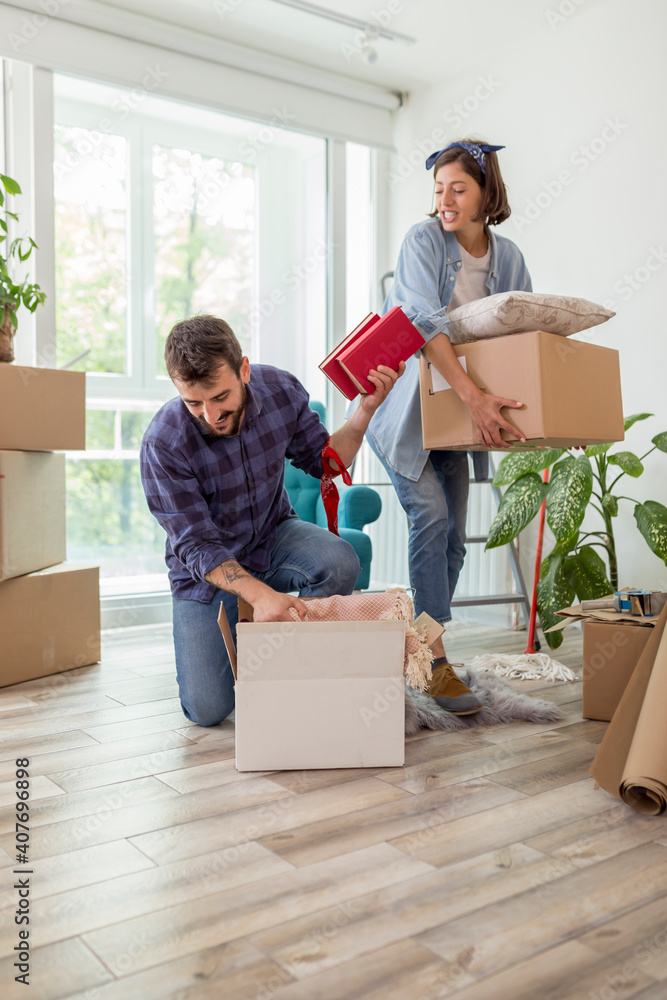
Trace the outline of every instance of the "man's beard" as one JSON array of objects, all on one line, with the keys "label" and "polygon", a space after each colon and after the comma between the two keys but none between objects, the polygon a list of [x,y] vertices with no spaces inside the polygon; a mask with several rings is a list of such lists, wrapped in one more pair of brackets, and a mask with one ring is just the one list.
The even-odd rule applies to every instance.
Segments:
[{"label": "man's beard", "polygon": [[240,406],[236,410],[223,412],[220,418],[229,415],[229,419],[226,425],[222,428],[218,428],[199,417],[201,423],[205,426],[207,430],[216,436],[233,436],[238,434],[245,411],[247,399],[247,390],[245,384],[241,382],[242,397],[242,401]]}]

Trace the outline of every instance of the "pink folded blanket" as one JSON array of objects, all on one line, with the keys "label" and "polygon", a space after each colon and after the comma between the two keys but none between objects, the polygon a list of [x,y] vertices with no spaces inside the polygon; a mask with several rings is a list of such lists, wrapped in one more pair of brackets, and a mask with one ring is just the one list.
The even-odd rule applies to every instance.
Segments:
[{"label": "pink folded blanket", "polygon": [[358,594],[311,599],[306,602],[308,610],[304,619],[299,619],[296,609],[290,608],[289,613],[295,620],[316,621],[345,621],[398,620],[406,622],[406,635],[404,673],[408,684],[423,691],[427,689],[430,678],[433,653],[426,643],[424,635],[414,627],[414,609],[410,597],[403,589],[394,588],[382,593]]}]

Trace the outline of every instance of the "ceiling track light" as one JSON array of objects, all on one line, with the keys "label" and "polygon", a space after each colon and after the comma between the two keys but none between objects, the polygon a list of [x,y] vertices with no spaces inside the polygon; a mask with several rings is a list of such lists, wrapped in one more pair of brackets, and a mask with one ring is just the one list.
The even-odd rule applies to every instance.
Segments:
[{"label": "ceiling track light", "polygon": [[406,35],[388,30],[387,26],[382,24],[381,19],[372,13],[366,21],[325,8],[317,6],[304,0],[273,0],[273,1],[300,11],[320,17],[358,30],[364,34],[368,40],[380,38],[406,45],[414,44],[417,40]]}]

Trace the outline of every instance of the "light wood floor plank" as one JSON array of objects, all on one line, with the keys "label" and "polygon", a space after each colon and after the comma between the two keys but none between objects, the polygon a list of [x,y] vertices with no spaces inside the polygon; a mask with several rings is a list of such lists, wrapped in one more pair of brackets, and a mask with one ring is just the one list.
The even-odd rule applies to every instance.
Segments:
[{"label": "light wood floor plank", "polygon": [[[152,776],[107,786],[102,794],[93,789],[70,794],[61,795],[30,803],[30,826],[33,831],[65,821],[75,821],[92,817],[96,825],[103,825],[106,817],[110,817],[115,810],[137,803],[139,807],[153,803],[157,799],[178,799],[177,793]],[[14,806],[5,806],[0,811],[0,834],[6,846],[10,841],[16,819]],[[51,830],[35,835],[34,850],[38,836],[40,841],[51,837]],[[78,846],[72,843],[69,849]]]},{"label": "light wood floor plank", "polygon": [[[427,866],[414,862],[386,845],[380,845],[326,863],[292,871],[234,891],[211,895],[152,914],[86,934],[82,938],[113,972],[119,972],[119,957],[125,953],[131,940],[140,933],[147,944],[138,967],[147,968],[175,957],[183,956],[211,945],[245,937],[268,926],[284,924],[297,915],[332,906],[344,922],[352,911],[356,895],[371,892],[379,885],[411,884],[431,873]],[[563,863],[550,860],[555,866]]]},{"label": "light wood floor plank", "polygon": [[[64,790],[52,780],[42,775],[29,779],[29,804],[36,800],[64,794]],[[16,776],[11,780],[0,783],[0,809],[9,806],[15,811],[17,802]]]},{"label": "light wood floor plank", "polygon": [[36,706],[36,702],[25,696],[18,693],[12,693],[10,690],[2,692],[0,699],[0,712],[9,712]]},{"label": "light wood floor plank", "polygon": [[[365,821],[365,811],[378,804],[407,799],[408,794],[374,778],[369,778],[328,789],[318,790],[297,796],[268,779],[250,779],[271,784],[276,792],[275,801],[253,808],[248,808],[225,815],[217,815],[159,829],[149,833],[132,837],[132,842],[151,858],[161,864],[202,853],[214,838],[219,847],[234,846],[246,840],[258,840],[278,832],[294,830],[316,817],[329,823],[336,817],[354,815],[354,822],[358,825]],[[208,796],[208,789],[191,795]],[[224,786],[225,793],[238,786]]]},{"label": "light wood floor plank", "polygon": [[[346,918],[337,924],[336,912],[330,907],[280,924],[250,937],[250,941],[285,968],[289,968],[297,978],[307,978],[335,965],[388,946],[406,937],[412,937],[440,924],[559,876],[572,870],[565,863],[548,858],[521,845],[515,845],[500,851],[490,853],[354,899],[349,903]],[[328,937],[324,930],[333,923],[337,930]]]},{"label": "light wood floor plank", "polygon": [[583,742],[552,756],[545,757],[512,767],[500,769],[491,777],[495,782],[520,790],[526,794],[533,795],[584,779],[589,775],[592,761],[595,755],[595,747],[589,743]]},{"label": "light wood floor plank", "polygon": [[[662,981],[667,979],[667,893],[659,898],[630,910],[622,915],[605,921],[602,925],[591,931],[580,936],[581,942],[594,950],[610,955],[618,955],[621,951],[641,969],[653,978]],[[659,891],[659,885],[655,885],[655,892]]]},{"label": "light wood floor plank", "polygon": [[419,937],[419,942],[451,964],[458,963],[479,980],[496,976],[508,967],[519,964],[534,955],[559,945],[569,938],[586,933],[587,929],[601,925],[607,915],[622,914],[629,909],[628,922],[641,905],[654,895],[667,892],[667,850],[656,845],[624,852],[624,854],[582,871],[575,870],[549,882],[465,916],[442,924]]},{"label": "light wood floor plank", "polygon": [[[155,921],[159,923],[162,911],[194,901],[195,905],[207,896],[216,895],[219,900],[232,890],[265,881],[269,882],[293,870],[291,866],[255,843],[247,843],[236,848],[219,851],[159,867],[144,857],[146,864],[133,873],[115,876],[112,868],[107,879],[100,869],[100,880],[78,888],[74,888],[36,900],[33,905],[34,924],[40,927],[40,941],[48,943],[73,937],[98,928],[121,927],[129,920],[136,919],[137,937],[142,918],[155,913]],[[12,919],[2,920],[5,915],[12,917],[12,906],[0,913],[0,949],[11,947],[15,933]],[[102,847],[89,850],[101,852]]]},{"label": "light wood floor plank", "polygon": [[[9,722],[3,725],[0,735],[0,746],[14,745],[27,736],[46,736],[53,733],[63,732],[67,729],[78,729],[88,732],[92,729],[104,730],[108,726],[116,726],[125,723],[136,723],[135,729],[127,728],[117,739],[135,735],[142,724],[148,723],[151,718],[164,717],[169,713],[165,708],[165,702],[160,701],[154,704],[126,706],[114,705],[108,708],[62,716],[57,713],[52,717],[41,719],[38,707],[30,719],[19,722]],[[182,723],[185,717],[172,712],[170,715],[171,727],[164,728],[174,728]]]},{"label": "light wood floor plank", "polygon": [[415,794],[421,794],[428,790],[477,778],[491,776],[525,762],[540,761],[576,747],[577,743],[558,733],[547,732],[501,744],[488,744],[476,749],[440,757],[433,757],[423,762],[381,773],[379,777]]},{"label": "light wood floor plank", "polygon": [[[424,793],[418,798],[408,793],[404,797],[366,808],[361,815],[342,813],[336,817],[310,821],[286,830],[278,829],[258,838],[268,848],[298,866],[307,865],[374,844],[391,841],[409,835],[413,838],[412,843],[429,843],[432,839],[431,831],[451,822],[457,817],[484,815],[493,807],[517,801],[524,796],[515,790],[504,789],[486,779],[481,778]],[[432,863],[425,855],[422,860]]]},{"label": "light wood floor plank", "polygon": [[635,968],[624,974],[624,961],[600,955],[577,941],[570,941],[530,959],[496,976],[456,992],[456,1000],[499,1000],[504,997],[513,1000],[534,1000],[553,997],[559,1000],[588,1000],[594,998],[602,1000],[629,1000],[637,995],[641,989],[652,984],[650,978]]},{"label": "light wood floor plank", "polygon": [[44,773],[40,771],[35,771],[32,765],[34,757],[47,753],[62,750],[77,749],[86,746],[98,746],[93,738],[77,730],[71,730],[61,733],[55,733],[48,736],[30,737],[8,742],[5,746],[0,747],[0,780],[9,780],[15,771],[15,761],[17,757],[28,757],[31,761],[31,774]]},{"label": "light wood floor plank", "polygon": [[[92,788],[98,788],[120,781],[143,776],[158,775],[162,781],[165,773],[176,775],[182,771],[187,774],[209,764],[219,766],[227,780],[240,780],[247,778],[247,774],[236,771],[234,757],[221,759],[220,751],[214,747],[190,742],[183,737],[175,737],[176,745],[150,753],[132,755],[65,770],[48,771],[49,777],[68,792]],[[195,790],[197,782],[192,778],[192,789],[179,788],[180,791]],[[101,745],[110,749],[115,743]],[[234,778],[227,774],[234,770]],[[165,782],[175,788],[177,784]],[[159,735],[176,736],[172,733]],[[204,782],[199,787],[207,787]]]},{"label": "light wood floor plank", "polygon": [[573,821],[606,810],[610,801],[596,792],[594,781],[590,778],[532,796],[525,796],[507,805],[501,805],[485,813],[453,820],[417,834],[390,840],[394,845],[415,857],[420,858],[438,866],[473,857],[492,849],[511,844],[554,828],[560,824]]},{"label": "light wood floor plank", "polygon": [[129,974],[96,990],[93,998],[89,992],[73,995],[68,1000],[165,1000],[168,996],[181,1000],[254,1000],[261,985],[266,984],[268,991],[267,998],[272,997],[275,986],[289,981],[290,977],[281,969],[245,942],[232,942],[211,948],[136,974],[129,969]]},{"label": "light wood floor plank", "polygon": [[11,997],[29,996],[37,997],[41,1000],[69,1000],[73,992],[86,991],[95,991],[99,986],[112,980],[113,976],[100,960],[93,955],[81,940],[75,939],[40,948],[36,948],[31,957],[31,971],[29,988],[14,982],[14,977],[17,973],[13,966],[14,956],[0,959],[0,984],[11,984]]},{"label": "light wood floor plank", "polygon": [[[385,1000],[438,1000],[450,995],[451,989],[472,982],[472,977],[436,957],[409,937],[401,941],[304,979],[281,986],[271,993],[272,1000]],[[282,975],[289,976],[289,971],[281,968]],[[267,987],[272,989],[273,984],[265,983]]]},{"label": "light wood floor plank", "polygon": [[[177,770],[165,771],[159,771],[157,775],[159,780],[180,792],[189,792],[248,779],[248,774],[236,770],[234,758],[213,761],[197,764],[194,756],[183,762],[190,766],[181,766]],[[272,779],[275,772],[253,772],[254,777],[271,777],[273,784],[277,784],[289,791],[294,791],[282,782],[277,782]],[[214,751],[196,747],[203,758],[214,756]]]},{"label": "light wood floor plank", "polygon": [[[167,731],[101,745],[85,734],[75,732],[62,734],[64,749],[59,749],[61,742],[57,734],[36,740],[32,748],[26,747],[22,754],[21,749],[28,741],[19,745],[18,750],[13,750],[10,758],[0,763],[0,780],[9,780],[15,772],[15,757],[26,754],[30,760],[29,768],[31,776],[54,773],[69,769],[79,770],[88,767],[97,767],[105,763],[134,760],[146,754],[160,753],[171,749],[193,747],[192,742],[172,731]],[[144,776],[138,768],[132,776]]]},{"label": "light wood floor plank", "polygon": [[178,697],[178,686],[175,680],[166,684],[162,679],[154,679],[151,683],[136,689],[120,691],[106,692],[107,696],[113,699],[121,705],[146,704],[153,701],[172,700]]},{"label": "light wood floor plank", "polygon": [[[292,795],[265,778],[252,779],[216,788],[181,794],[154,778],[143,778],[129,783],[119,792],[112,786],[106,786],[101,797],[95,791],[74,793],[68,799],[98,802],[93,811],[67,820],[48,823],[42,827],[39,838],[33,836],[30,856],[34,860],[130,837],[141,850],[138,833],[155,836],[170,833],[173,829],[185,831],[198,820],[215,817],[213,823],[220,822],[225,813],[244,816],[254,808],[262,810],[275,800]],[[155,796],[149,800],[136,801],[136,788],[141,781],[156,789]],[[8,851],[13,837],[4,835],[0,842]],[[190,849],[183,857],[204,852]],[[204,851],[211,845],[208,840]]]},{"label": "light wood floor plank", "polygon": [[[99,742],[108,742],[117,741],[137,735],[172,730],[182,722],[184,718],[179,705],[172,705],[172,702],[177,700],[161,701],[154,704],[162,708],[162,712],[144,718],[98,726],[82,726],[81,728]],[[123,706],[121,710],[147,708],[143,705]],[[169,710],[177,707],[177,711]]]},{"label": "light wood floor plank", "polygon": [[555,723],[541,724],[535,724],[528,722],[518,721],[505,725],[501,724],[485,727],[484,732],[485,739],[493,743],[501,743],[515,740],[525,736],[534,736],[541,732],[553,731],[562,733],[565,737],[586,739],[599,733],[600,723],[589,720],[581,721],[581,706],[579,702],[572,704],[568,703],[561,707],[565,713],[565,718]]},{"label": "light wood floor plank", "polygon": [[17,708],[2,714],[2,730],[9,729],[29,728],[32,721],[37,720],[41,722],[50,719],[62,719],[65,714],[70,715],[96,712],[119,707],[117,702],[106,694],[96,692],[80,693],[70,688],[65,691],[58,690],[56,695],[38,700],[27,707]]},{"label": "light wood floor plank", "polygon": [[[31,902],[58,894],[68,894],[81,887],[88,887],[96,883],[120,877],[127,874],[155,868],[154,863],[126,841],[120,840],[111,843],[40,860],[37,871],[37,878],[31,880]],[[8,907],[12,909],[16,904],[16,894],[9,886],[0,896],[0,909]]]},{"label": "light wood floor plank", "polygon": [[[609,796],[607,802],[610,808],[600,813],[551,830],[525,841],[537,849],[568,861],[579,868],[594,864],[633,848],[653,842],[665,844],[664,840],[656,839],[656,832],[662,832],[664,821],[660,817],[646,816],[638,813]],[[600,795],[607,795],[600,791]]]},{"label": "light wood floor plank", "polygon": [[[607,731],[608,723],[599,721],[586,719],[566,726],[559,731],[574,739],[590,741],[597,748]],[[577,704],[574,708],[578,708]]]}]

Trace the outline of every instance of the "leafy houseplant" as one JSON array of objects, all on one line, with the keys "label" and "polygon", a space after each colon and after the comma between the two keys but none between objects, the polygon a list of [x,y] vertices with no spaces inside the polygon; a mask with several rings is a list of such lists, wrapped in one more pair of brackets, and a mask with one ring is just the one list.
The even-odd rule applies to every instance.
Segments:
[{"label": "leafy houseplant", "polygon": [[[515,538],[535,517],[546,498],[546,519],[555,537],[556,545],[542,562],[537,594],[538,611],[543,630],[560,621],[556,611],[573,604],[575,596],[581,601],[605,596],[618,589],[618,570],[613,520],[618,515],[619,501],[627,500],[634,504],[634,516],[639,531],[653,552],[667,564],[667,507],[653,499],[641,502],[617,492],[617,484],[623,476],[638,478],[644,471],[643,460],[655,450],[667,452],[667,434],[667,430],[652,438],[653,447],[640,457],[629,451],[608,452],[612,444],[590,445],[577,457],[561,448],[512,453],[500,461],[493,483],[507,487],[488,535],[487,549],[503,545]],[[600,530],[583,532],[580,527],[590,506],[602,519]],[[625,418],[625,430],[654,414],[640,413]],[[545,635],[551,648],[556,648],[562,643],[562,632],[556,631]],[[547,468],[551,470],[549,483],[545,483],[539,473]],[[601,549],[603,558],[595,549]]]},{"label": "leafy houseplant", "polygon": [[[10,265],[17,260],[22,263],[28,259],[36,245],[31,237],[19,237],[13,240],[7,245],[8,235],[8,218],[18,222],[19,216],[5,207],[5,197],[0,189],[0,206],[3,210],[0,219],[0,244],[5,243],[4,247],[0,247],[0,308],[3,312],[0,328],[0,362],[10,362],[14,361],[13,338],[17,325],[17,311],[22,304],[32,313],[45,301],[46,295],[36,283],[29,284],[27,276],[20,285],[14,281],[10,271]],[[7,195],[16,195],[22,193],[19,184],[8,176],[0,174],[0,181]],[[5,257],[1,251],[6,251]]]}]

